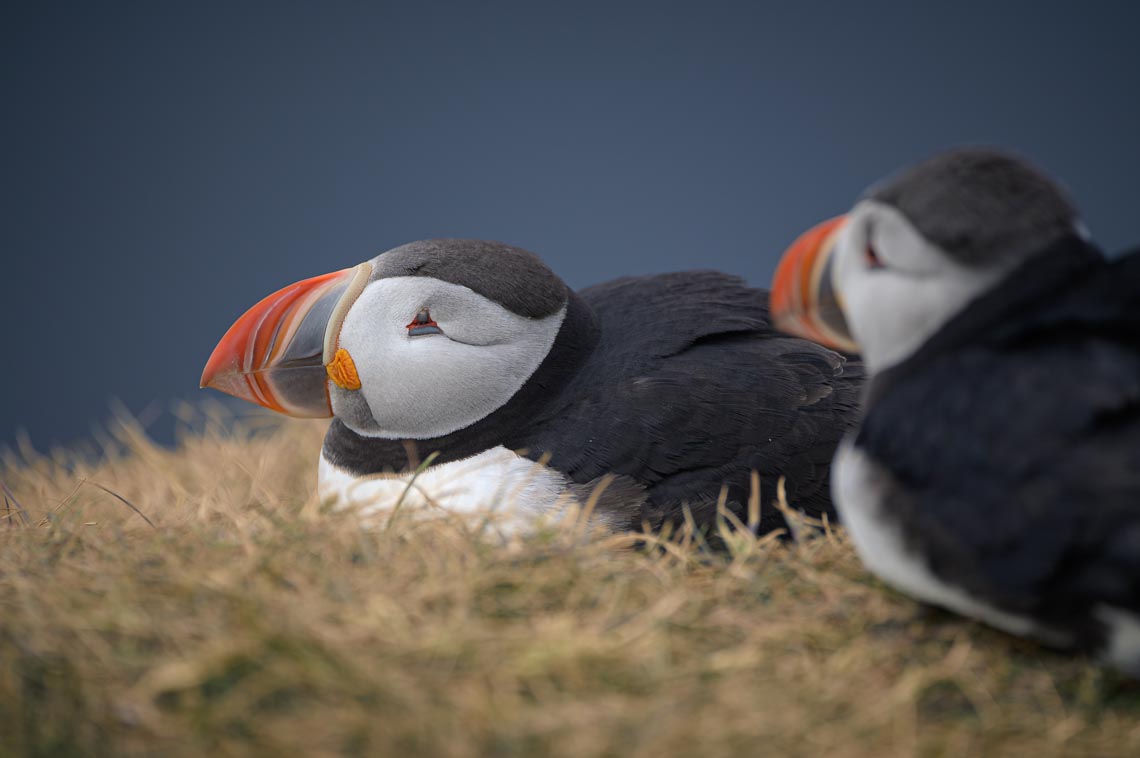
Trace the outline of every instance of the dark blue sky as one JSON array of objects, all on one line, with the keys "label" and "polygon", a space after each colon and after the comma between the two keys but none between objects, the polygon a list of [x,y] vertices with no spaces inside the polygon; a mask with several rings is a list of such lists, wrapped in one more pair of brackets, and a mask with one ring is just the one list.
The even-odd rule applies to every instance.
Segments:
[{"label": "dark blue sky", "polygon": [[845,208],[866,184],[899,165],[954,144],[984,142],[1019,149],[1066,179],[1096,236],[1111,250],[1140,241],[1140,14],[1131,3],[940,3],[494,3],[417,1],[394,3],[5,3],[0,14],[4,135],[1,315],[7,359],[0,404],[0,446],[26,428],[37,447],[83,439],[108,413],[112,396],[134,411],[168,408],[172,398],[198,398],[199,373],[217,338],[245,308],[284,283],[352,264],[406,241],[439,235],[500,239],[536,251],[575,287],[626,274],[711,266],[766,285],[781,250],[807,225]]}]

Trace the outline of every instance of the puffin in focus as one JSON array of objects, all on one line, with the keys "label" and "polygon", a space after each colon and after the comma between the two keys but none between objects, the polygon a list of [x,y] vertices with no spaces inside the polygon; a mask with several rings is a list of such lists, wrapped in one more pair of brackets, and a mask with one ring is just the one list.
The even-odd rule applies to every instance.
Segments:
[{"label": "puffin in focus", "polygon": [[789,332],[862,355],[869,375],[861,424],[840,445],[832,470],[832,496],[860,557],[872,572],[906,594],[1051,646],[1085,651],[1134,676],[1140,676],[1140,251],[1109,260],[1094,246],[1072,203],[1055,183],[1021,159],[986,149],[963,149],[936,156],[874,186],[844,215],[809,230],[789,248],[776,273],[772,295],[773,320]]},{"label": "puffin in focus", "polygon": [[[686,506],[698,523],[712,523],[723,486],[729,509],[744,516],[753,471],[760,472],[762,493],[774,493],[779,476],[787,479],[789,501],[815,517],[832,511],[827,487],[829,463],[839,440],[855,423],[862,377],[861,364],[812,342],[784,335],[770,326],[767,293],[729,275],[706,271],[623,278],[574,293],[538,257],[526,250],[494,242],[447,239],[408,243],[353,268],[298,282],[263,299],[229,329],[207,362],[201,384],[295,417],[332,417],[319,460],[319,494],[368,514],[400,503],[435,504],[457,513],[499,507],[521,521],[592,501],[593,519],[616,531],[683,520]],[[769,531],[785,524],[776,509],[762,507],[758,531]]]}]

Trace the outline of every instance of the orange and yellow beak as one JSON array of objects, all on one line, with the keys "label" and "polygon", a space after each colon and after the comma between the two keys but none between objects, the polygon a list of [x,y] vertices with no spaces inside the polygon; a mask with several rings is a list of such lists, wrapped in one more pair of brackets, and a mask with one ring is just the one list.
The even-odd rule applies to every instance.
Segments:
[{"label": "orange and yellow beak", "polygon": [[840,298],[832,280],[833,252],[846,220],[846,216],[839,216],[817,225],[800,236],[786,251],[777,268],[773,281],[770,298],[771,313],[776,327],[788,333],[814,341],[844,352],[858,352],[859,348],[849,331]]},{"label": "orange and yellow beak", "polygon": [[287,415],[314,418],[332,416],[328,385],[331,380],[348,389],[357,389],[361,385],[350,355],[337,344],[341,326],[348,310],[363,290],[371,273],[371,264],[365,263],[352,268],[304,280],[284,288],[263,299],[244,314],[229,328],[211,355],[202,374],[200,386],[210,387]]}]

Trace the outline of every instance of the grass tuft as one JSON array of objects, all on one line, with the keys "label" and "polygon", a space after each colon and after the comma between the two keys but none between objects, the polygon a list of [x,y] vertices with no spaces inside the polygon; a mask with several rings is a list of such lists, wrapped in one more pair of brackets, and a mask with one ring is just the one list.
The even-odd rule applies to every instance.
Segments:
[{"label": "grass tuft", "polygon": [[383,528],[364,531],[350,514],[328,512],[314,497],[315,464],[323,426],[304,423],[235,431],[227,419],[186,415],[194,427],[173,451],[153,445],[130,419],[117,421],[99,460],[61,450],[42,456],[27,447],[0,460],[5,506],[0,527],[0,754],[514,755],[749,755],[860,756],[989,754],[1140,755],[1140,688],[1081,659],[1067,658],[910,601],[882,587],[861,568],[841,528],[830,525],[792,547],[723,519],[724,552],[710,552],[690,529],[638,541],[563,527],[502,545],[466,522],[399,513]]}]

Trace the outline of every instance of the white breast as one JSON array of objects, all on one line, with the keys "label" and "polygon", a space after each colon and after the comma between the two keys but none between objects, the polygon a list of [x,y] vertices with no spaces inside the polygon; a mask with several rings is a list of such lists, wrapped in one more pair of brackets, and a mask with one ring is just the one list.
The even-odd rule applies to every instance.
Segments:
[{"label": "white breast", "polygon": [[318,492],[322,500],[334,502],[337,508],[356,508],[363,519],[372,519],[397,507],[432,510],[455,514],[499,514],[495,524],[507,531],[517,531],[531,525],[543,517],[557,517],[578,504],[569,489],[567,480],[560,473],[499,446],[469,458],[429,467],[413,479],[413,474],[377,474],[358,477],[338,468],[321,456],[318,479]]},{"label": "white breast", "polygon": [[926,602],[984,622],[1018,636],[1030,636],[1054,645],[1065,646],[1066,638],[1055,631],[1041,628],[1034,620],[1002,611],[972,597],[959,588],[945,583],[931,572],[925,559],[907,548],[897,525],[891,521],[882,501],[886,483],[883,474],[864,453],[856,448],[849,437],[841,444],[832,469],[832,490],[837,509],[863,563],[880,578],[900,591]]},{"label": "white breast", "polygon": [[1102,656],[1105,661],[1135,677],[1140,677],[1140,618],[1134,613],[1109,606],[1100,606],[1097,612],[1098,616],[1105,625],[1107,636],[1107,644]]}]

